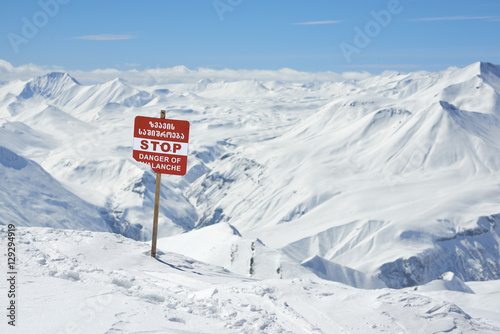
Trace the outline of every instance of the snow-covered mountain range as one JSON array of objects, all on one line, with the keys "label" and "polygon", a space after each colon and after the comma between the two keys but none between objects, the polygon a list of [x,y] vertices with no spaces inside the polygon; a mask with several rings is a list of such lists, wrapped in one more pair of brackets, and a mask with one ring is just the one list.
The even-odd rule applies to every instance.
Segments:
[{"label": "snow-covered mountain range", "polygon": [[0,84],[0,175],[4,181],[0,187],[0,222],[26,226],[114,232],[141,241],[150,240],[154,197],[154,172],[132,159],[132,129],[135,115],[158,117],[161,109],[167,110],[167,117],[191,122],[188,174],[184,177],[170,176],[162,178],[159,236],[159,247],[222,266],[239,274],[262,278],[289,278],[313,273],[323,278],[365,288],[386,286],[396,288],[425,284],[448,272],[465,281],[500,279],[500,66],[478,62],[464,68],[451,68],[442,72],[384,73],[361,80],[303,82],[247,80],[215,80],[208,78],[195,83],[184,82],[156,85],[136,85],[118,78],[107,83],[82,85],[67,73],[54,72],[25,81],[13,80]]}]

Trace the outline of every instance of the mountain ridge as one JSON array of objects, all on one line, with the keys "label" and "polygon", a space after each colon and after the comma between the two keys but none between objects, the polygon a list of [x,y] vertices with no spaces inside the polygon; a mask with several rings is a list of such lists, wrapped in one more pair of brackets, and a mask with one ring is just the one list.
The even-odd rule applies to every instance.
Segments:
[{"label": "mountain ridge", "polygon": [[39,76],[32,79],[27,82],[23,90],[18,96],[24,99],[28,99],[36,95],[40,95],[46,98],[50,98],[64,93],[64,91],[68,90],[81,85],[78,81],[65,72],[52,72],[43,76]]},{"label": "mountain ridge", "polygon": [[[184,178],[163,177],[160,211],[160,237],[170,237],[219,223],[232,225],[245,240],[260,240],[271,249],[289,254],[299,262],[317,255],[332,263],[331,267],[342,266],[370,276],[385,275],[390,285],[424,283],[442,274],[433,269],[421,276],[411,276],[423,265],[434,269],[438,256],[448,260],[460,258],[450,245],[443,254],[439,240],[458,230],[474,230],[480,218],[497,214],[500,191],[499,103],[500,82],[498,66],[479,62],[462,69],[449,69],[441,72],[385,73],[365,79],[340,82],[315,81],[313,85],[284,82],[206,80],[195,84],[177,83],[136,87],[119,78],[102,84],[82,85],[64,73],[49,74],[24,83],[10,82],[0,87],[1,140],[6,149],[33,160],[70,192],[93,206],[113,230],[142,240],[150,238],[154,195],[154,175],[150,168],[133,160],[131,156],[133,119],[138,115],[158,117],[159,110],[166,109],[168,118],[189,119],[192,125],[188,176]],[[489,265],[477,259],[474,268],[452,268],[459,278],[481,279],[479,267]],[[494,278],[498,273],[494,266],[487,278]],[[485,241],[484,249],[493,245],[493,238]],[[411,261],[413,272],[404,271]],[[8,199],[8,191],[4,190],[0,196]],[[500,255],[492,256],[491,261],[499,261]],[[12,204],[20,211],[20,202]],[[394,282],[388,277],[394,272]]]}]

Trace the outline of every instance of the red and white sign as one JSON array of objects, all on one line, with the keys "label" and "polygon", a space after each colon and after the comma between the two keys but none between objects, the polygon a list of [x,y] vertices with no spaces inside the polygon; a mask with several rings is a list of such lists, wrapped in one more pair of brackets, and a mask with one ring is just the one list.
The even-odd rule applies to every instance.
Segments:
[{"label": "red and white sign", "polygon": [[189,132],[189,121],[176,120],[137,116],[135,119],[134,132],[133,156],[135,160],[149,164],[156,173],[179,175],[186,175]]}]

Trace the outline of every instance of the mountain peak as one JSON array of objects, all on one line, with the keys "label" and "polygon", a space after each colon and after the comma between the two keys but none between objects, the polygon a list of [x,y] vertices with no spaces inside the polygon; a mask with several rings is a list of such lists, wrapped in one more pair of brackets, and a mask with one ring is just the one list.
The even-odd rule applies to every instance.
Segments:
[{"label": "mountain peak", "polygon": [[128,85],[128,81],[124,79],[118,77],[108,82],[115,83],[119,83],[123,84]]},{"label": "mountain peak", "polygon": [[500,78],[500,66],[487,62],[479,62],[479,68],[480,74],[484,75],[487,74],[492,74]]},{"label": "mountain peak", "polygon": [[35,78],[37,79],[51,81],[66,81],[71,82],[77,85],[81,85],[79,82],[66,72],[52,72],[42,76]]},{"label": "mountain peak", "polygon": [[478,61],[478,62],[473,63],[463,68],[462,71],[465,72],[470,73],[474,75],[482,75],[492,73],[496,75],[496,76],[500,76],[500,66],[487,62]]},{"label": "mountain peak", "polygon": [[63,91],[81,85],[78,81],[65,72],[52,72],[45,75],[36,77],[29,81],[25,86],[23,90],[19,96],[25,99],[29,98],[35,95],[41,95],[48,98],[56,96]]},{"label": "mountain peak", "polygon": [[109,89],[135,89],[135,88],[131,86],[127,80],[120,78],[116,78],[114,79],[100,84],[101,87],[105,87]]}]

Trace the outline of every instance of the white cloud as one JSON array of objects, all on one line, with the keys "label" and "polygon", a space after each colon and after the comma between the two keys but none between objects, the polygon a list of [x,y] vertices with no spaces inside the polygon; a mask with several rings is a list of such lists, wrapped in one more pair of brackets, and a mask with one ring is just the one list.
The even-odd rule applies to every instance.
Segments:
[{"label": "white cloud", "polygon": [[105,34],[102,34],[98,35],[90,35],[75,37],[73,39],[91,40],[100,41],[104,41],[123,40],[128,40],[133,39],[136,37],[133,35],[119,35]]},{"label": "white cloud", "polygon": [[8,62],[0,59],[0,73],[7,73],[12,71],[13,69],[14,71],[14,67]]},{"label": "white cloud", "polygon": [[[78,71],[70,72],[70,74],[82,82],[94,83],[108,81],[119,77],[136,84],[156,84],[180,82],[190,83],[205,79],[230,81],[243,80],[250,80],[269,81],[276,80],[298,82],[304,82],[317,80],[324,81],[338,81],[345,80],[342,74],[331,72],[317,72],[313,73],[296,71],[291,69],[271,70],[239,70],[225,69],[219,70],[208,68],[199,68],[195,70],[191,70],[184,66],[177,66],[170,68],[161,68],[149,69],[141,71],[135,70],[120,71],[115,69],[96,70],[89,72]],[[365,76],[361,73],[360,76]]]},{"label": "white cloud", "polygon": [[13,65],[6,61],[0,59],[0,81],[23,80],[27,80],[33,77],[45,74],[50,72],[61,71],[63,70],[59,67],[50,67],[40,66],[32,64],[28,64],[22,65],[18,67],[14,67]]},{"label": "white cloud", "polygon": [[[276,81],[304,82],[315,81],[339,81],[361,79],[365,79],[371,75],[366,72],[354,72],[338,73],[329,71],[323,72],[304,72],[286,68],[278,70],[242,70],[224,69],[220,70],[209,68],[200,68],[192,70],[184,66],[175,66],[177,67],[165,68],[160,67],[143,70],[131,69],[127,70],[111,69],[98,69],[90,71],[67,71],[72,76],[80,82],[84,84],[89,84],[106,82],[117,78],[121,78],[137,85],[163,84],[180,82],[191,83],[204,79],[231,81],[241,80]],[[65,71],[65,70],[58,67],[43,67],[31,64],[15,67],[6,61],[0,60],[0,80],[5,81],[17,79],[25,80],[54,71]]]}]

